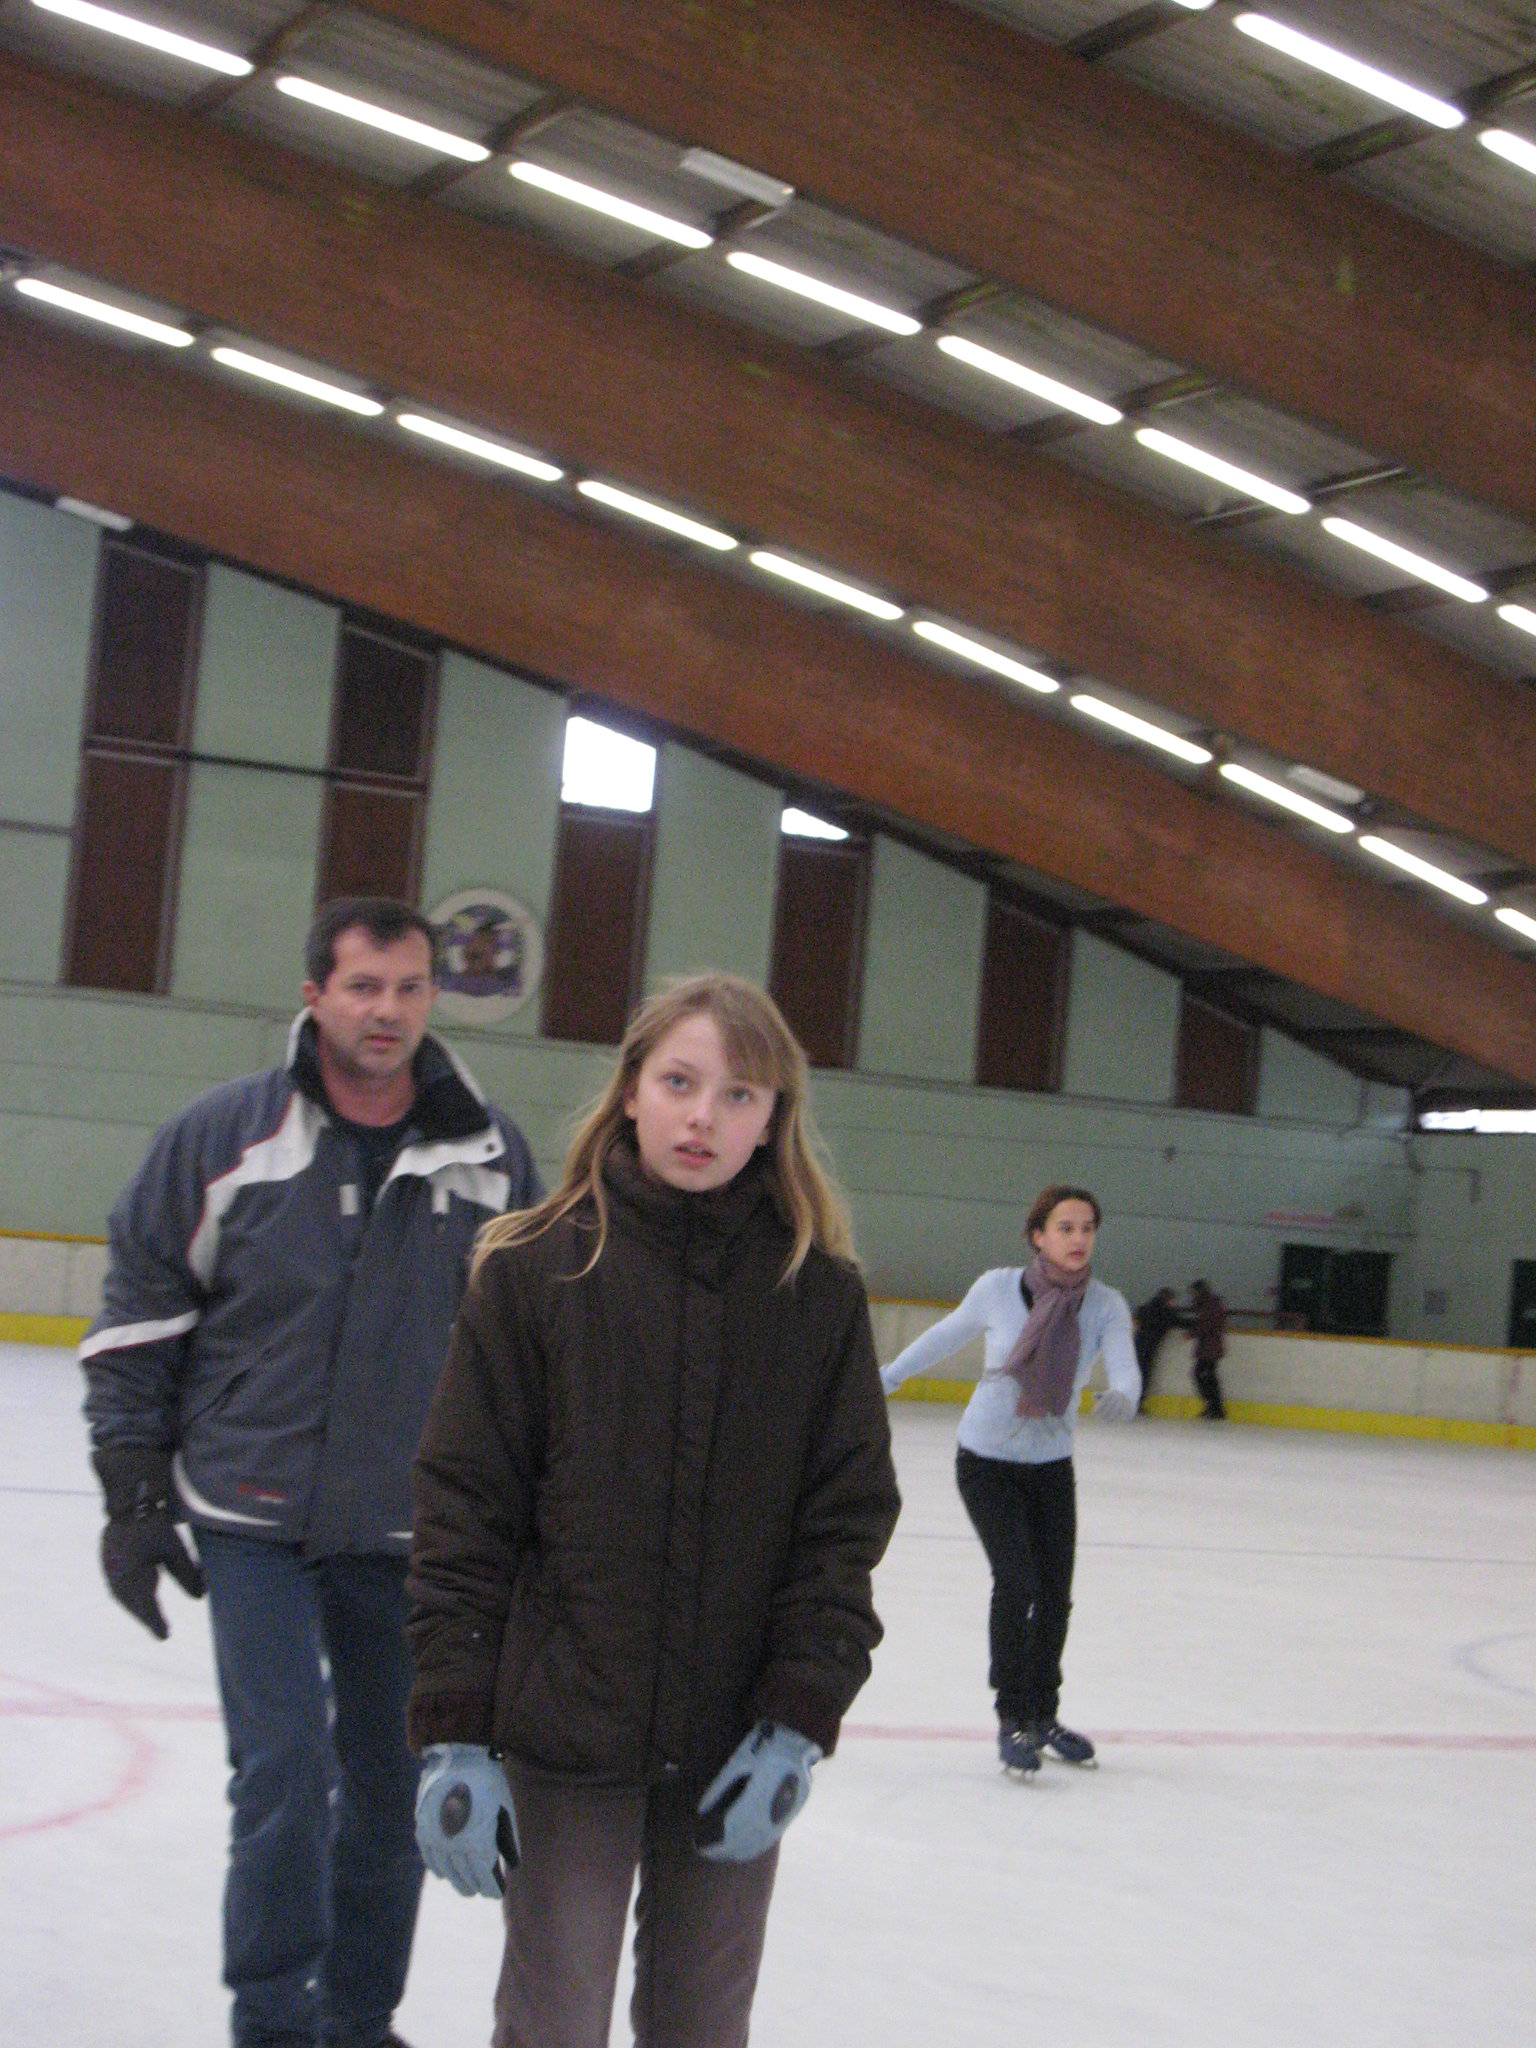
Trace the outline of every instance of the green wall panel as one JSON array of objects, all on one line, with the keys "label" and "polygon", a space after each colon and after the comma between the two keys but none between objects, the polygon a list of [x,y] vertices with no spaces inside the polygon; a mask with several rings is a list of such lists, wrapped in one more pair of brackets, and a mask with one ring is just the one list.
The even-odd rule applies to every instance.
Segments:
[{"label": "green wall panel", "polygon": [[652,988],[667,977],[715,967],[740,974],[761,985],[767,976],[783,798],[774,786],[732,770],[674,743],[662,747],[658,778],[658,814],[646,956],[646,985]]},{"label": "green wall panel", "polygon": [[201,763],[192,767],[182,855],[171,993],[184,999],[296,1008],[300,1005],[303,940],[312,917],[323,785],[318,778]]},{"label": "green wall panel", "polygon": [[100,529],[83,520],[0,491],[0,819],[67,825],[73,822],[100,535]]},{"label": "green wall panel", "polygon": [[1162,1104],[1170,1103],[1173,1093],[1180,995],[1178,979],[1080,930],[1074,935],[1062,1086],[1066,1094]]},{"label": "green wall panel", "polygon": [[59,974],[70,857],[70,841],[61,835],[0,828],[0,976],[10,979],[55,983]]},{"label": "green wall panel", "polygon": [[240,759],[322,769],[326,762],[340,618],[334,607],[215,562],[207,568],[194,731],[196,752]]},{"label": "green wall panel", "polygon": [[874,841],[866,942],[858,1065],[865,1071],[966,1083],[973,1078],[986,908],[986,887],[883,836]]},{"label": "green wall panel", "polygon": [[1361,1083],[1356,1076],[1276,1031],[1261,1032],[1259,1080],[1256,1103],[1257,1115],[1273,1119],[1295,1119],[1347,1126],[1360,1119]]}]

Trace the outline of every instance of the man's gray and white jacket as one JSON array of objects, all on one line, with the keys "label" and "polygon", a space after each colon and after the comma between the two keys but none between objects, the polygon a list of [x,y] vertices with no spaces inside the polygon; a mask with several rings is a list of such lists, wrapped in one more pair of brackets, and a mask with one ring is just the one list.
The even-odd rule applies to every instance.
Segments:
[{"label": "man's gray and white jacket", "polygon": [[284,1066],[216,1088],[163,1127],[110,1219],[111,1252],[102,1310],[80,1347],[93,1447],[170,1450],[180,1498],[193,1523],[301,1546],[309,1557],[405,1550],[411,1526],[410,1471],[465,1282],[472,1239],[491,1215],[538,1200],[540,1187],[526,1142],[443,1043],[427,1036],[415,1056],[416,1097],[404,1143],[369,1215],[363,1214],[358,1144],[329,1111],[315,1053],[315,1026],[305,1011],[293,1025]]}]

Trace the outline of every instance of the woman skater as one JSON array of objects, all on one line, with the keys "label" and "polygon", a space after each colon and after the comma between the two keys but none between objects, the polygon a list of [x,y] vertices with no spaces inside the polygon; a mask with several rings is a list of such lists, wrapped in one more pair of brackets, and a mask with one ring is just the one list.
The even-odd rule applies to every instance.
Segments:
[{"label": "woman skater", "polygon": [[485,1231],[418,1459],[409,1634],[416,1664],[408,1727],[426,1762],[416,1815],[426,1865],[465,1893],[504,1894],[506,1939],[493,2038],[499,2048],[588,2048],[607,2039],[629,1895],[638,1868],[633,2026],[641,2048],[740,2048],[745,2042],[781,1835],[810,1793],[812,1765],[830,1752],[880,1636],[870,1584],[899,1508],[864,1289],[851,1260],[847,1212],[817,1163],[806,1113],[806,1061],[775,1005],[749,982],[714,974],[677,984],[646,1003],[630,1023],[610,1085],[574,1138],[562,1183],[546,1201]]},{"label": "woman skater", "polygon": [[985,1339],[983,1375],[959,1423],[958,1489],[991,1564],[990,1681],[996,1696],[1001,1762],[1009,1769],[1029,1774],[1040,1768],[1042,1750],[1075,1765],[1094,1761],[1094,1745],[1057,1719],[1076,1539],[1073,1435],[1078,1396],[1102,1352],[1109,1384],[1094,1411],[1116,1421],[1135,1417],[1140,1389],[1129,1308],[1122,1295],[1090,1276],[1090,1264],[1101,1216],[1099,1201],[1085,1189],[1056,1184],[1043,1190],[1029,1212],[1024,1233],[1033,1255],[1027,1265],[982,1273],[956,1309],[908,1347],[881,1372],[887,1393],[946,1359],[979,1335]]}]

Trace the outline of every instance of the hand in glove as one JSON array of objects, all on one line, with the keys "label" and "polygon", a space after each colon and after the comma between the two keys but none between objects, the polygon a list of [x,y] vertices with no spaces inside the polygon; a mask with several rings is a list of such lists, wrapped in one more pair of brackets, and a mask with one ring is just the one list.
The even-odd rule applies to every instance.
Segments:
[{"label": "hand in glove", "polygon": [[819,1746],[792,1730],[764,1720],[745,1737],[699,1801],[696,1838],[700,1853],[711,1860],[738,1862],[752,1861],[772,1848],[811,1795],[811,1767],[823,1755]]},{"label": "hand in glove", "polygon": [[891,1368],[887,1366],[880,1369],[881,1386],[887,1396],[894,1394],[900,1382],[891,1376]]},{"label": "hand in glove", "polygon": [[1112,1422],[1124,1422],[1134,1419],[1137,1413],[1137,1402],[1131,1395],[1116,1387],[1109,1387],[1097,1395],[1092,1412],[1096,1418]]},{"label": "hand in glove", "polygon": [[191,1597],[201,1597],[206,1589],[201,1570],[177,1533],[170,1454],[146,1447],[120,1447],[95,1450],[92,1461],[103,1486],[108,1516],[101,1543],[101,1562],[112,1596],[160,1640],[168,1638],[169,1628],[156,1596],[159,1569],[166,1568]]},{"label": "hand in glove", "polygon": [[483,1746],[456,1743],[432,1745],[423,1754],[424,1769],[418,1789],[415,1820],[417,1843],[428,1871],[449,1881],[462,1896],[499,1897],[505,1888],[505,1877],[518,1864],[520,1853],[512,1795],[501,1765]]}]

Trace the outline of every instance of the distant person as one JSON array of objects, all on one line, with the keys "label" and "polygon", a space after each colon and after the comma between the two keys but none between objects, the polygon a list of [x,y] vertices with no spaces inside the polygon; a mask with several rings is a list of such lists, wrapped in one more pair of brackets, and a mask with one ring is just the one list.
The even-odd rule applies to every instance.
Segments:
[{"label": "distant person", "polygon": [[415,1663],[409,1726],[426,1762],[416,1824],[426,1864],[465,1895],[503,1896],[506,1934],[493,2040],[507,2048],[591,2048],[607,2041],[629,1902],[635,1891],[634,2035],[643,2048],[739,2048],[745,2043],[782,1834],[810,1795],[812,1766],[830,1753],[880,1637],[870,1582],[900,1507],[869,1317],[843,1202],[817,1164],[804,1055],[772,1000],[748,981],[715,973],[669,985],[635,1012],[605,1090],[574,1136],[559,1188],[539,1206],[486,1227],[417,1463],[409,1628]]},{"label": "distant person", "polygon": [[1141,1378],[1141,1392],[1137,1412],[1142,1410],[1151,1391],[1158,1353],[1164,1340],[1171,1330],[1187,1322],[1177,1305],[1174,1288],[1165,1285],[1134,1311],[1134,1338],[1136,1359]]},{"label": "distant person", "polygon": [[977,1337],[984,1337],[984,1371],[959,1425],[956,1483],[991,1565],[990,1680],[997,1704],[999,1757],[1006,1769],[1024,1773],[1039,1771],[1043,1751],[1079,1766],[1094,1761],[1094,1744],[1057,1720],[1075,1554],[1076,1514],[1073,1439],[1079,1395],[1101,1353],[1109,1383],[1093,1411],[1115,1421],[1134,1418],[1140,1387],[1125,1297],[1091,1276],[1090,1266],[1102,1213],[1097,1198],[1085,1189],[1055,1184],[1042,1192],[1028,1212],[1024,1235],[1032,1255],[1027,1266],[993,1269],[980,1276],[956,1309],[902,1351],[881,1373],[887,1393],[950,1356]]},{"label": "distant person", "polygon": [[1226,1413],[1217,1367],[1225,1354],[1225,1334],[1228,1312],[1223,1301],[1202,1278],[1193,1283],[1191,1291],[1191,1323],[1194,1345],[1194,1382],[1203,1402],[1202,1419],[1224,1420]]},{"label": "distant person", "polygon": [[[403,1991],[423,1875],[412,1823],[419,1771],[405,1738],[404,1580],[411,1525],[410,1470],[480,1226],[540,1194],[527,1144],[426,1026],[437,984],[433,927],[411,907],[386,898],[345,898],[324,908],[307,938],[304,1001],[282,1065],[213,1090],[169,1121],[113,1214],[104,1307],[81,1346],[93,1456],[107,1504],[102,1560],[111,1594],[157,1638],[169,1633],[156,1593],[161,1568],[194,1595],[207,1591],[231,1766],[232,1839],[224,1907],[224,1966],[236,2048],[399,2048],[391,2018]],[[199,1563],[176,1531],[191,1521]]]}]

